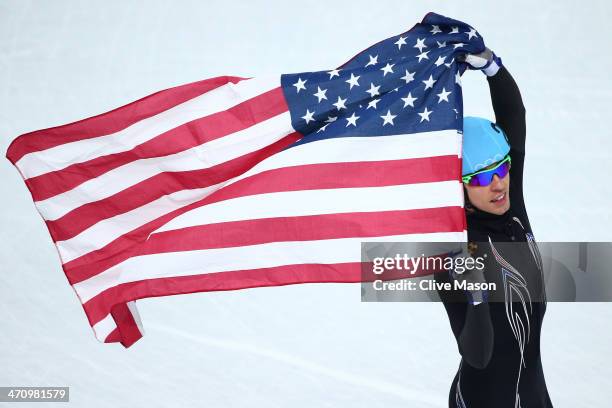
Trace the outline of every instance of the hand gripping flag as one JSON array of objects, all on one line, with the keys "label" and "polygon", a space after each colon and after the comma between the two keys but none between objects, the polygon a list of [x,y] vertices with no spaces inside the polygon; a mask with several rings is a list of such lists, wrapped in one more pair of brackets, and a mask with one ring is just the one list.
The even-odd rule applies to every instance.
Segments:
[{"label": "hand gripping flag", "polygon": [[464,241],[466,237],[461,176],[462,97],[459,77],[467,67],[454,59],[460,53],[476,53],[485,49],[481,36],[467,24],[431,12],[410,30],[371,46],[337,69],[261,78],[218,77],[161,91],[109,112],[66,125],[29,133],[14,139],[6,155],[19,170],[57,248],[65,274],[79,298],[97,338],[104,342],[120,342],[129,348],[144,332],[135,305],[136,299],[188,293],[314,282],[360,282],[360,242],[365,241]]}]

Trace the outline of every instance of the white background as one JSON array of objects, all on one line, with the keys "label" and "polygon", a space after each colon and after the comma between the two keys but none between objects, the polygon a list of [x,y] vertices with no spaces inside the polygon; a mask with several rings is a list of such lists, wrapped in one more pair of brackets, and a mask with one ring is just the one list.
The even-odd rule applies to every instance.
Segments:
[{"label": "white background", "polygon": [[[93,1],[0,1],[0,149],[3,153],[18,134],[90,117],[168,87],[220,75],[255,76],[335,68],[372,43],[407,30],[430,10],[462,20],[477,28],[514,76],[521,89],[527,111],[528,133],[525,189],[527,207],[536,238],[541,241],[612,241],[610,170],[612,134],[609,129],[612,57],[609,48],[611,3],[604,1],[460,1],[277,1]],[[362,304],[358,285],[319,284],[188,295],[138,301],[147,335],[130,349],[96,342],[80,305],[62,272],[56,251],[20,177],[7,160],[0,160],[2,203],[0,219],[0,385],[71,386],[71,406],[86,407],[182,406],[349,407],[446,407],[449,385],[460,360],[441,304]],[[612,304],[549,304],[542,335],[542,359],[550,394],[556,407],[608,407],[612,394],[608,384],[612,375],[611,338]],[[468,71],[464,77],[465,115],[492,116],[487,84],[481,73]]]}]

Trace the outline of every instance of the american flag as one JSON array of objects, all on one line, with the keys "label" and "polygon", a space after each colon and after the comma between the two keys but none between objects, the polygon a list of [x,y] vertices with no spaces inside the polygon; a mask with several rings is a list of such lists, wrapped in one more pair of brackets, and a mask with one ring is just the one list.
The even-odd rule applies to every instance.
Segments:
[{"label": "american flag", "polygon": [[371,46],[335,70],[257,78],[219,77],[161,91],[109,112],[66,125],[24,134],[13,141],[6,155],[19,170],[57,248],[65,274],[81,302],[97,338],[104,342],[120,342],[127,348],[144,334],[135,303],[137,299],[187,293],[314,282],[360,282],[360,242],[365,241],[465,241],[465,222],[460,178],[462,107],[460,77],[466,66],[453,58],[459,53],[483,51],[482,37],[467,24],[431,12],[408,31]]}]

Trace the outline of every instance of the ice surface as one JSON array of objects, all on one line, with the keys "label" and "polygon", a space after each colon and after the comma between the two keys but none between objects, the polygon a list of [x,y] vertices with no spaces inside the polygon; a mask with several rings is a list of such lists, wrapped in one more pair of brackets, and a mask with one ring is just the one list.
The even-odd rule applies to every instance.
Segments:
[{"label": "ice surface", "polygon": [[[606,1],[492,2],[336,1],[332,2],[124,1],[89,2],[0,0],[0,149],[4,152],[13,138],[22,133],[73,121],[111,109],[158,90],[212,76],[230,74],[246,76],[327,69],[339,65],[372,43],[408,29],[429,10],[457,18],[476,27],[514,75],[522,91],[528,114],[528,135],[525,196],[536,238],[542,241],[612,241],[610,170],[611,133],[608,128],[612,91],[609,17],[612,4]],[[334,284],[304,285],[169,297],[138,302],[147,335],[129,350],[95,341],[74,293],[66,281],[50,239],[16,170],[5,160],[0,162],[3,192],[0,239],[0,385],[70,385],[72,407],[252,406],[279,407],[443,407],[459,358],[442,305],[438,304],[362,304],[358,285]],[[612,360],[610,353],[612,308],[609,304],[550,304],[543,327],[542,357],[549,390],[556,407],[609,407]],[[486,82],[480,73],[470,72],[463,77],[466,114],[492,115]]]}]

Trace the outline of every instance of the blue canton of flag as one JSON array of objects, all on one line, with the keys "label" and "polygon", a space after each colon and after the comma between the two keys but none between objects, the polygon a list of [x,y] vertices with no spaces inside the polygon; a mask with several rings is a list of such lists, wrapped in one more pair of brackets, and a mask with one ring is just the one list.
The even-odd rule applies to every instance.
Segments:
[{"label": "blue canton of flag", "polygon": [[305,136],[295,145],[341,136],[376,136],[406,134],[448,129],[462,130],[462,100],[460,77],[467,67],[466,63],[457,63],[455,56],[462,53],[479,53],[485,48],[482,38],[475,29],[462,22],[433,13],[428,13],[423,20],[408,31],[380,42],[362,52],[340,67],[329,71],[310,72],[282,75],[281,80],[283,91],[289,106],[293,128]]}]

